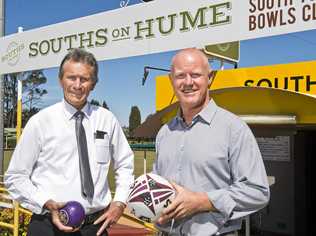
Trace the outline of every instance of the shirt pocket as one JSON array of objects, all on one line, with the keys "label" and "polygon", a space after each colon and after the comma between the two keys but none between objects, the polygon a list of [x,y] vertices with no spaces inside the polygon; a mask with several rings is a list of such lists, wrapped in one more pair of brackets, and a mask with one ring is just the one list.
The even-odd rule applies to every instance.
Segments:
[{"label": "shirt pocket", "polygon": [[109,138],[105,135],[103,139],[95,139],[96,157],[96,159],[97,163],[102,164],[106,164],[110,161],[111,157],[111,147],[110,143]]}]

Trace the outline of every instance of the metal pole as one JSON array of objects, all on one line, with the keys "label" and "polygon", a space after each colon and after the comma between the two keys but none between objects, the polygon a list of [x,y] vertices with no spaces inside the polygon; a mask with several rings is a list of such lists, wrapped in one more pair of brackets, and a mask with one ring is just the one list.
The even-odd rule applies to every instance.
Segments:
[{"label": "metal pole", "polygon": [[[22,123],[22,73],[19,73],[18,76],[18,85],[17,106],[17,120],[16,133],[16,137],[17,143],[21,135]],[[18,27],[18,33],[24,32],[22,27]]]},{"label": "metal pole", "polygon": [[18,236],[19,222],[19,203],[17,201],[13,201],[14,210],[13,211],[14,218],[13,223],[13,236]]},{"label": "metal pole", "polygon": [[18,87],[17,104],[17,117],[16,134],[16,141],[18,142],[21,135],[22,123],[22,78],[21,73],[19,73],[18,78]]},{"label": "metal pole", "polygon": [[[3,175],[4,173],[4,166],[3,168],[4,160],[3,140],[4,136],[4,122],[3,117],[4,113],[3,102],[3,98],[4,94],[3,89],[3,75],[0,74],[0,175]],[[0,0],[0,38],[4,36],[5,30],[5,26],[4,21],[5,17],[5,13],[4,8],[5,10],[5,4],[4,0]]]},{"label": "metal pole", "polygon": [[224,60],[221,59],[220,62],[220,70],[224,70]]},{"label": "metal pole", "polygon": [[146,174],[146,168],[147,170],[146,166],[147,168],[146,158],[147,160],[146,152],[146,148],[144,151],[144,174]]}]

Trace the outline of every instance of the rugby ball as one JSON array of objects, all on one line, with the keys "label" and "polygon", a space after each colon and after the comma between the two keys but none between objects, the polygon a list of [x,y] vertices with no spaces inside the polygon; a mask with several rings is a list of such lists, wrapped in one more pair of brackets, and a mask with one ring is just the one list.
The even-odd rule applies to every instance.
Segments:
[{"label": "rugby ball", "polygon": [[131,187],[129,196],[127,202],[127,206],[134,215],[138,218],[144,221],[149,222],[155,222],[160,216],[163,210],[171,203],[175,196],[175,191],[172,186],[167,180],[160,176],[152,173],[148,173],[140,176],[136,179],[132,187]]}]

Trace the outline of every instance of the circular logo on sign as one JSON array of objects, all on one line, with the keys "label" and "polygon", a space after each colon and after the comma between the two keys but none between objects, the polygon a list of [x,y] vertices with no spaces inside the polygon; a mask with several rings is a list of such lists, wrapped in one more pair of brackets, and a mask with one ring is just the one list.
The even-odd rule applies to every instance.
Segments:
[{"label": "circular logo on sign", "polygon": [[20,58],[21,51],[24,49],[24,44],[19,44],[13,41],[13,42],[10,43],[7,48],[6,53],[2,58],[2,61],[7,61],[8,65],[13,66],[17,64]]}]

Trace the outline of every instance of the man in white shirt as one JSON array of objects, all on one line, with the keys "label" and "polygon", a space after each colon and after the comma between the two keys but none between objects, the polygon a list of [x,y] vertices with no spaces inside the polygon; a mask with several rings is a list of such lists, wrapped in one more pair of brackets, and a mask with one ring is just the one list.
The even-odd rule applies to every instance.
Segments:
[{"label": "man in white shirt", "polygon": [[[74,49],[67,54],[60,64],[59,79],[65,98],[60,102],[44,109],[30,119],[26,126],[13,154],[11,161],[5,176],[5,183],[11,196],[18,201],[24,207],[32,211],[33,215],[28,230],[28,236],[83,235],[107,235],[106,228],[117,222],[122,215],[130,186],[133,182],[133,153],[117,120],[111,112],[101,107],[92,105],[86,100],[97,82],[98,66],[95,58],[92,54],[80,49]],[[59,218],[58,211],[67,201],[78,201],[83,205],[86,215],[85,222],[81,227],[76,229],[63,225]],[[116,191],[113,201],[107,179],[110,162],[112,160],[115,173]],[[84,172],[89,178],[88,191],[83,187],[87,177],[82,177],[82,169],[88,167],[88,172]],[[77,116],[81,112],[80,124],[85,134],[78,135]],[[86,156],[86,164],[82,164],[81,156]],[[82,147],[85,146],[85,155],[81,154]],[[85,145],[81,145],[82,141],[82,136],[86,136],[84,140]]]}]

